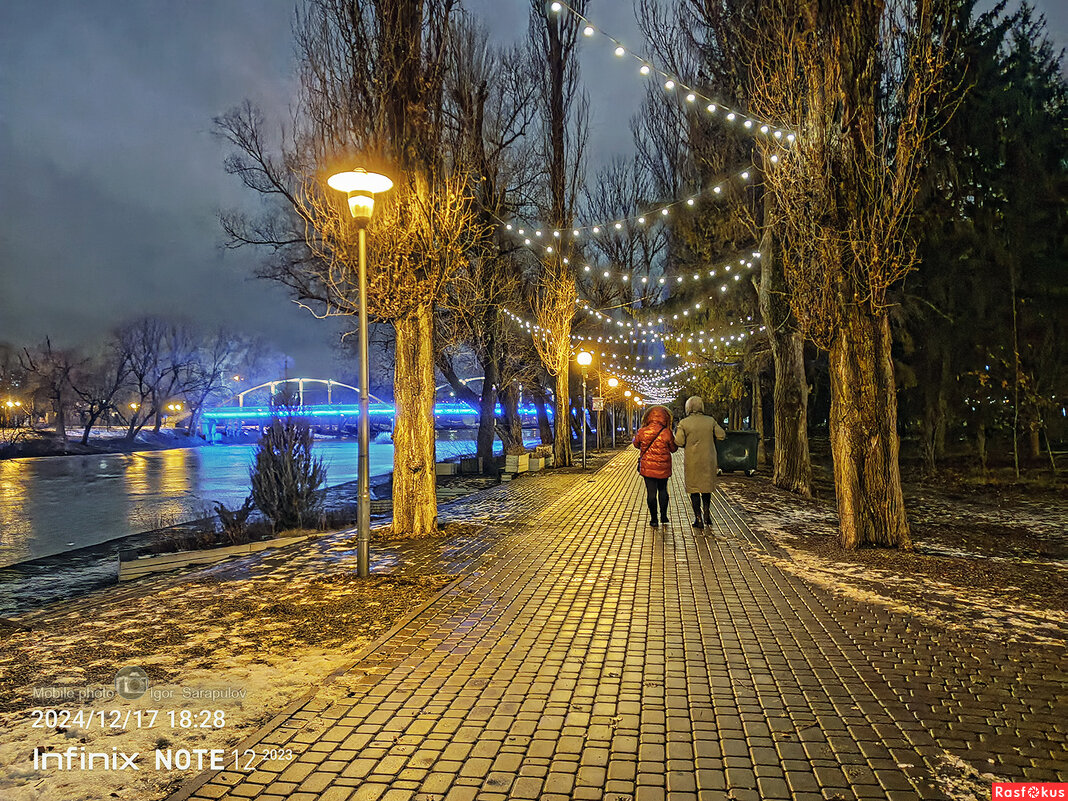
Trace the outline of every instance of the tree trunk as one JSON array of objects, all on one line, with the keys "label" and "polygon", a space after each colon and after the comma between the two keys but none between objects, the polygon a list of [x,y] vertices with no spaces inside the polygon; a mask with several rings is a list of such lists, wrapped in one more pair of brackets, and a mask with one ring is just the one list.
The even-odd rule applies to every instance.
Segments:
[{"label": "tree trunk", "polygon": [[64,397],[58,392],[55,396],[55,413],[56,411],[55,422],[56,432],[63,443],[67,442],[66,420],[65,416]]},{"label": "tree trunk", "polygon": [[506,454],[524,452],[523,441],[522,423],[519,410],[520,392],[517,384],[513,382],[501,392],[500,397],[502,409],[503,425],[502,438]]},{"label": "tree trunk", "polygon": [[[760,247],[761,275],[758,295],[761,312],[771,348],[774,367],[773,406],[773,483],[779,487],[806,497],[811,497],[812,470],[808,442],[808,384],[804,366],[804,345],[802,335],[797,331],[790,312],[786,285],[776,248],[774,233],[769,223],[765,225]],[[773,220],[771,194],[765,196],[765,221]]]},{"label": "tree trunk", "polygon": [[530,387],[530,394],[535,407],[540,439],[542,445],[554,445],[554,437],[552,428],[547,410],[547,397],[544,388],[537,382]]},{"label": "tree trunk", "polygon": [[435,396],[432,309],[422,304],[409,314],[394,321],[395,333],[395,358],[394,397],[395,405],[393,491],[393,532],[411,536],[428,536],[435,533],[437,520],[435,476],[436,448],[434,410]]},{"label": "tree trunk", "polygon": [[981,468],[985,474],[987,468],[987,445],[986,428],[985,424],[981,423],[977,427],[976,439],[977,441],[977,454],[979,458]]},{"label": "tree trunk", "polygon": [[479,400],[479,425],[477,435],[476,456],[482,459],[483,470],[487,471],[491,469],[493,458],[493,449],[496,432],[496,421],[495,410],[497,399],[497,393],[495,389],[498,379],[497,364],[495,358],[486,358],[483,368],[484,375],[481,394]]},{"label": "tree trunk", "polygon": [[757,458],[758,464],[766,464],[767,460],[764,439],[764,423],[760,371],[754,370],[751,381],[751,400],[752,404],[751,415],[751,427],[758,432]]},{"label": "tree trunk", "polygon": [[555,377],[554,412],[554,438],[553,442],[554,466],[559,467],[572,466],[572,459],[571,420],[569,390],[569,372],[566,360],[563,364],[558,366],[558,371]]},{"label": "tree trunk", "polygon": [[946,439],[948,424],[948,404],[953,378],[949,347],[943,344],[942,353],[939,389],[937,401],[934,435],[934,458],[936,462],[945,458],[946,452]]},{"label": "tree trunk", "polygon": [[1029,451],[1029,455],[1031,459],[1036,461],[1041,459],[1040,429],[1036,426],[1032,424],[1028,431]]},{"label": "tree trunk", "polygon": [[912,546],[904,505],[899,466],[899,439],[896,427],[897,415],[896,390],[891,352],[891,332],[887,315],[870,316],[854,306],[850,306],[829,352],[832,389],[830,428],[842,547],[851,549],[866,545],[893,547],[911,550]]}]

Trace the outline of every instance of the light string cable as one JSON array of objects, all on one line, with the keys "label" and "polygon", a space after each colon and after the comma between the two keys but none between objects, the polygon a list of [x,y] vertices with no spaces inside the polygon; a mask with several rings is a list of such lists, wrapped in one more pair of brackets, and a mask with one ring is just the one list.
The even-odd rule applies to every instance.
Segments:
[{"label": "light string cable", "polygon": [[760,251],[746,251],[741,257],[737,253],[718,262],[707,270],[702,268],[693,272],[680,273],[673,276],[664,276],[653,278],[646,276],[634,277],[631,273],[604,268],[587,263],[577,272],[580,276],[584,275],[594,278],[617,280],[637,286],[668,287],[709,280],[718,277],[720,269],[725,273],[731,273],[732,269],[753,269],[753,261],[761,257]]},{"label": "light string cable", "polygon": [[752,177],[754,168],[750,165],[742,169],[722,176],[718,180],[684,198],[653,206],[649,210],[622,217],[559,229],[543,225],[535,221],[523,220],[517,216],[513,222],[494,215],[501,229],[530,247],[538,246],[551,255],[559,247],[558,242],[568,238],[575,240],[587,235],[597,236],[623,230],[630,224],[647,225],[670,218],[673,210],[685,207],[693,207],[702,196],[722,196],[726,188],[733,182],[747,182]]},{"label": "light string cable", "polygon": [[620,40],[594,25],[592,21],[564,2],[550,2],[550,10],[555,13],[569,12],[583,23],[582,34],[588,38],[598,34],[613,43],[615,55],[620,58],[629,57],[639,63],[638,73],[643,76],[658,75],[666,92],[684,95],[686,103],[694,105],[703,104],[708,116],[716,116],[723,111],[723,117],[727,122],[736,123],[740,121],[744,129],[754,136],[758,133],[773,141],[783,144],[793,143],[796,138],[795,134],[711,98],[683,81],[678,77],[654,65],[650,59],[645,58],[626,47]]},{"label": "light string cable", "polygon": [[[590,347],[597,355],[632,362],[651,361],[682,357],[681,348],[687,345],[696,346],[687,349],[687,356],[719,350],[722,345],[725,350],[742,344],[745,339],[765,330],[764,326],[755,324],[751,315],[743,319],[728,321],[725,326],[712,330],[703,330],[650,336],[644,339],[588,336],[581,334],[571,333],[572,346]],[[612,344],[636,346],[672,342],[679,346],[680,353],[663,352],[654,354],[629,352],[625,353],[601,349],[606,342]],[[542,333],[542,328],[532,321],[526,319],[506,307],[501,310],[520,328],[528,332],[532,337]]]}]

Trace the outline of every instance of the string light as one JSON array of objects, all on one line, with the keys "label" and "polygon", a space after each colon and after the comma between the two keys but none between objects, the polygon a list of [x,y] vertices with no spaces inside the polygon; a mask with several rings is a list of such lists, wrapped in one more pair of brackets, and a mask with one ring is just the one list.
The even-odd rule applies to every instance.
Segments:
[{"label": "string light", "polygon": [[[571,237],[577,239],[590,234],[597,235],[612,230],[622,230],[629,223],[645,225],[651,220],[656,218],[658,211],[660,217],[668,217],[673,208],[684,206],[693,207],[698,199],[707,194],[721,196],[725,188],[733,182],[747,182],[751,175],[752,165],[738,171],[724,174],[713,184],[684,198],[680,198],[635,215],[601,221],[597,221],[571,227]],[[530,230],[534,230],[534,238],[542,238],[543,232],[534,221],[510,222],[497,217],[498,224],[507,232],[526,238]],[[565,232],[553,228],[552,233],[553,238],[561,238]]]},{"label": "string light", "polygon": [[646,276],[637,277],[628,272],[608,270],[588,264],[581,268],[580,274],[592,276],[595,271],[603,278],[609,278],[642,287],[653,286],[679,285],[706,281],[720,276],[721,272],[730,273],[737,265],[737,269],[750,269],[754,267],[753,261],[759,259],[762,254],[758,251],[751,251],[749,255],[738,257],[733,256],[722,262],[705,270],[691,274],[680,274],[672,278],[664,276],[657,278]]},{"label": "string light", "polygon": [[554,13],[569,12],[584,25],[583,32],[586,37],[592,37],[596,32],[614,44],[614,52],[617,57],[630,56],[640,63],[639,72],[642,76],[649,76],[654,70],[663,79],[665,91],[672,91],[677,87],[687,92],[687,100],[692,103],[699,98],[707,103],[706,110],[709,115],[714,115],[720,109],[727,111],[727,121],[734,122],[741,116],[743,120],[743,127],[751,133],[756,127],[763,136],[781,143],[784,137],[791,144],[796,138],[793,133],[786,132],[767,121],[758,119],[750,115],[746,115],[706,96],[695,88],[688,85],[676,76],[650,64],[646,59],[627,48],[621,41],[593,25],[592,21],[565,3],[553,2],[550,7]]}]

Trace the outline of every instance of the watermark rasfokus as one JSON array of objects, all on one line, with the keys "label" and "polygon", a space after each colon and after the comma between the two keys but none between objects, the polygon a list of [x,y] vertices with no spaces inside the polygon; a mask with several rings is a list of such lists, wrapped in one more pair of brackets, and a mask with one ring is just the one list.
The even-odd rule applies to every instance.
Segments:
[{"label": "watermark rasfokus", "polygon": [[1038,801],[1062,799],[1064,801],[1068,801],[1068,783],[1001,782],[997,782],[992,785],[991,801],[998,801],[1002,799],[1020,799],[1024,801]]}]

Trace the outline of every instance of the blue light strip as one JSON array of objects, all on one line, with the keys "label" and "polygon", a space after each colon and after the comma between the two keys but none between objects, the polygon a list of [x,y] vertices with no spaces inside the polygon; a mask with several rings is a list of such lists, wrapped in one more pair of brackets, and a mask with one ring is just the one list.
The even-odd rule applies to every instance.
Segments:
[{"label": "blue light strip", "polygon": [[[289,416],[312,418],[359,417],[359,406],[355,404],[337,404],[328,406],[309,406],[291,409],[282,407],[256,406],[234,407],[224,407],[206,410],[203,414],[203,419],[216,421],[227,420],[255,420]],[[443,402],[435,404],[434,413],[438,416],[471,416],[478,415],[478,411],[464,402]],[[394,405],[382,403],[370,403],[369,408],[369,418],[379,417],[392,418],[395,413]],[[535,414],[535,407],[531,404],[520,408],[520,414],[531,415]],[[496,413],[501,414],[501,407],[497,403]],[[552,408],[546,410],[552,418]]]}]

